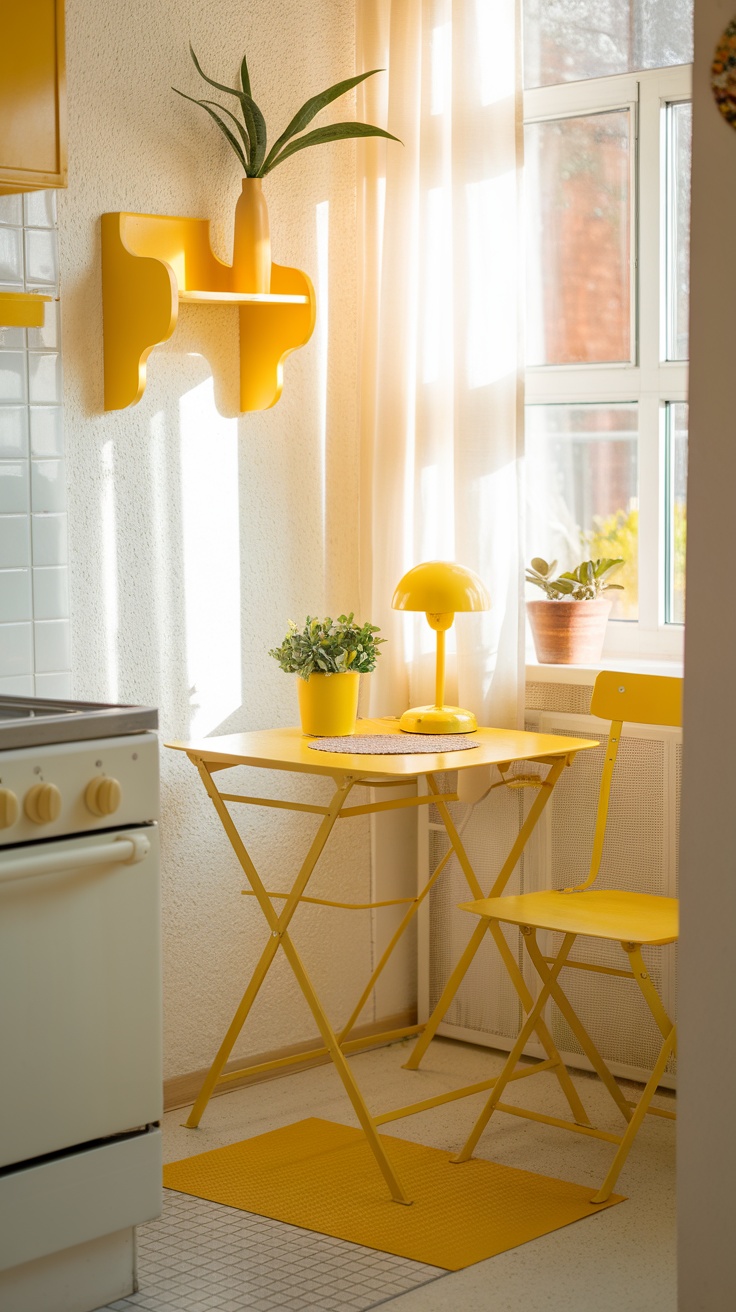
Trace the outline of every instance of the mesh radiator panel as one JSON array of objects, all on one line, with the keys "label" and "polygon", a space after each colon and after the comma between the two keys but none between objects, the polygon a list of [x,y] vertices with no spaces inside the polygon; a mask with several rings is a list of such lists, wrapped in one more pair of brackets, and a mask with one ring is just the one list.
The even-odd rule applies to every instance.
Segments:
[{"label": "mesh radiator panel", "polygon": [[558,684],[543,682],[528,682],[526,688],[526,709],[570,714],[587,715],[589,711],[593,685],[567,684]]},{"label": "mesh radiator panel", "polygon": [[[498,1034],[513,1038],[521,1025],[519,1000],[495,946],[488,937],[481,946],[446,1017],[446,1022],[485,1034]],[[477,924],[474,915],[458,909],[458,904],[473,899],[458,859],[454,855],[430,895],[430,1010],[435,1006],[451,971]],[[484,893],[488,892],[521,824],[524,793],[495,790],[486,800],[475,807],[461,833],[462,840]],[[443,830],[430,828],[430,867],[434,867],[447,850],[448,840]],[[520,962],[520,934],[514,927],[503,927],[516,958]],[[508,892],[523,890],[524,864],[522,860],[509,885]],[[461,824],[466,807],[456,804],[455,823]]]},{"label": "mesh radiator panel", "polygon": [[[488,936],[481,946],[444,1021],[475,1032],[480,1036],[499,1036],[513,1041],[521,1025],[520,1002],[493,941]],[[468,814],[468,808],[459,803],[449,804],[455,824],[463,827],[460,835],[484,893],[489,892],[536,794],[528,789],[513,791],[497,788]],[[437,1004],[446,980],[477,924],[472,914],[458,909],[458,904],[472,899],[469,888],[457,858],[453,856],[430,896],[430,1010]],[[534,835],[505,889],[508,894],[523,892],[529,885],[527,870],[539,839]],[[442,823],[436,807],[430,807],[430,865],[433,869],[447,849],[448,841],[443,829],[432,828],[432,822]],[[520,967],[522,963],[521,933],[513,926],[503,926],[503,931]],[[526,763],[512,767],[512,772],[545,774],[545,768]],[[441,790],[451,792],[456,786],[457,772],[447,773]],[[527,729],[535,729],[537,724],[527,724]]]}]

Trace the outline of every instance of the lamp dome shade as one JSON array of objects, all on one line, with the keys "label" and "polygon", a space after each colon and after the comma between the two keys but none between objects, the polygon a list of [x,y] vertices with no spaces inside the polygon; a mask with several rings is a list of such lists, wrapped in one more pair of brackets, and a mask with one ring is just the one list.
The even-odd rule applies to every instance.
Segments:
[{"label": "lamp dome shade", "polygon": [[399,610],[419,611],[434,614],[489,610],[491,605],[490,596],[482,580],[474,571],[452,562],[440,561],[428,561],[415,566],[404,575],[397,586],[392,601],[392,608]]}]

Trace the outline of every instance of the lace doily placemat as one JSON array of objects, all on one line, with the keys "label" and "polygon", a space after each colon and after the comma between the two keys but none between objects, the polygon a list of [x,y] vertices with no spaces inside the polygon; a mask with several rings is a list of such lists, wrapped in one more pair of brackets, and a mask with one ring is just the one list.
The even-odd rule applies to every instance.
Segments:
[{"label": "lace doily placemat", "polygon": [[443,734],[437,735],[405,733],[398,734],[354,735],[322,738],[307,745],[313,750],[346,754],[434,754],[444,752],[466,750],[479,747],[480,743],[473,740],[473,735],[459,734]]}]

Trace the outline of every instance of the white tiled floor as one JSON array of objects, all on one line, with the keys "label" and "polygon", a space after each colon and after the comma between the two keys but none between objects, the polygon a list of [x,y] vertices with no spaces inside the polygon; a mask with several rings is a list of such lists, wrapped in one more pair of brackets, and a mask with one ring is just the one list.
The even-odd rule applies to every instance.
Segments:
[{"label": "white tiled floor", "polygon": [[109,1306],[115,1309],[136,1309],[141,1312],[270,1312],[274,1309],[362,1312],[441,1275],[443,1271],[212,1203],[167,1191],[163,1219],[140,1228],[138,1235],[141,1292]]},{"label": "white tiled floor", "polygon": [[[181,1195],[169,1194],[163,1219],[138,1229],[140,1293],[111,1307],[151,1312],[267,1312],[277,1309],[360,1312],[387,1303],[398,1312],[538,1312],[675,1312],[674,1124],[670,1121],[648,1116],[618,1185],[628,1202],[497,1257],[452,1274]],[[182,1111],[165,1116],[164,1152],[169,1161],[262,1133],[310,1115],[356,1124],[336,1075],[328,1066],[214,1098],[197,1132],[184,1130]],[[370,1106],[377,1109],[401,1105],[494,1074],[503,1062],[500,1054],[440,1039],[433,1044],[419,1073],[401,1069],[406,1053],[402,1044],[353,1057],[351,1063]],[[522,1168],[591,1185],[601,1181],[612,1153],[611,1145],[497,1113],[479,1144],[479,1155]],[[386,1133],[449,1149],[460,1146],[478,1111],[478,1096],[387,1126]],[[546,1075],[511,1086],[504,1099],[562,1115],[555,1078]],[[588,1111],[609,1129],[618,1128],[607,1094],[595,1077],[580,1074],[573,1077]],[[671,1096],[662,1094],[660,1105],[672,1105]]]}]

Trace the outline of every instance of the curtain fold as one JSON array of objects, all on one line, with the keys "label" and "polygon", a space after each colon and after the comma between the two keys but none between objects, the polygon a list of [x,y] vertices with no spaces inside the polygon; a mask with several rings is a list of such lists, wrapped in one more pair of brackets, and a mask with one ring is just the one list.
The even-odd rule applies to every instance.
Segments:
[{"label": "curtain fold", "polygon": [[[493,599],[490,613],[458,615],[448,638],[448,700],[473,708],[480,723],[517,728],[523,717],[523,642],[521,457],[523,437],[521,323],[521,242],[520,197],[522,150],[519,0],[357,0],[357,68],[386,70],[360,87],[359,116],[386,126],[404,145],[370,139],[359,144],[359,245],[361,493],[361,606],[389,639],[371,683],[371,714],[398,714],[409,706],[433,701],[434,637],[423,618],[391,611],[393,589],[404,571],[422,560],[451,558],[478,571]],[[481,772],[469,772],[467,801],[483,792]]]}]

